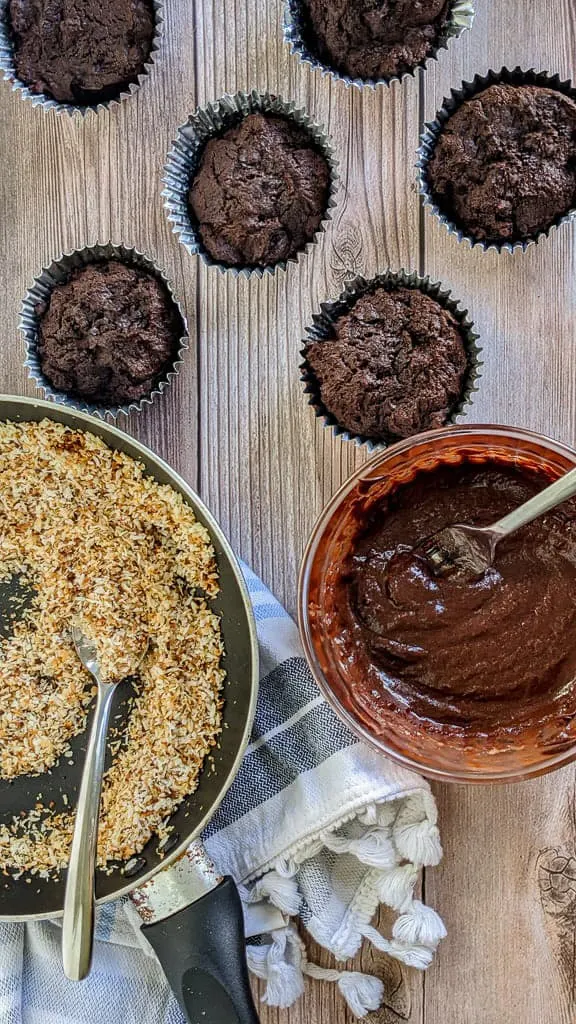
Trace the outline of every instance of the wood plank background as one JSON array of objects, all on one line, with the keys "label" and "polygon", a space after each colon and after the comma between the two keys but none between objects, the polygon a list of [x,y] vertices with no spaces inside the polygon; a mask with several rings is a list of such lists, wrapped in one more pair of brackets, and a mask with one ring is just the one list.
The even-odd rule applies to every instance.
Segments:
[{"label": "wood plank background", "polygon": [[[454,43],[419,80],[372,91],[349,90],[300,64],[281,42],[282,0],[166,0],[166,24],[161,53],[153,74],[136,96],[105,114],[72,119],[32,108],[4,84],[0,89],[0,391],[31,395],[16,323],[20,301],[36,272],[60,252],[101,239],[137,245],[163,266],[185,304],[193,343],[182,375],[162,401],[128,423],[126,428],[164,456],[200,491],[234,544],[290,609],[294,611],[299,558],[315,518],[328,497],[366,455],[334,438],[316,422],[302,395],[298,371],[300,338],[318,302],[336,295],[348,276],[404,266],[439,278],[468,306],[481,334],[485,361],[483,384],[467,419],[515,423],[576,442],[576,249],[572,225],[523,255],[484,255],[459,244],[418,207],[413,166],[421,123],[432,117],[452,84],[505,63],[576,75],[576,6],[573,0],[478,0],[474,31]],[[436,786],[445,848],[445,861],[425,878],[425,898],[443,914],[450,932],[425,978],[365,949],[358,963],[386,980],[386,1008],[371,1017],[372,1024],[570,1024],[576,1020],[576,854],[575,772],[570,767],[547,778],[516,787],[475,788]],[[331,226],[311,254],[272,278],[247,280],[223,276],[188,256],[171,234],[160,200],[160,174],[170,141],[190,110],[231,90],[254,87],[278,93],[305,106],[327,127],[339,155],[342,186]],[[352,1019],[333,987],[309,982],[305,998],[289,1012],[262,1008],[263,1024],[346,1024]]]}]

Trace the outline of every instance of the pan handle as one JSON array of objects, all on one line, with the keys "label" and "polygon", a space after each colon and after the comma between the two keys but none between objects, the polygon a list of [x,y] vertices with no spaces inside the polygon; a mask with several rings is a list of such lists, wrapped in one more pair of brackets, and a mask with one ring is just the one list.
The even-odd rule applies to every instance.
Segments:
[{"label": "pan handle", "polygon": [[142,927],[142,933],[154,949],[170,985],[190,1024],[260,1024],[252,997],[246,961],[243,914],[239,895],[233,879],[227,875],[219,885],[188,906],[163,920]]}]

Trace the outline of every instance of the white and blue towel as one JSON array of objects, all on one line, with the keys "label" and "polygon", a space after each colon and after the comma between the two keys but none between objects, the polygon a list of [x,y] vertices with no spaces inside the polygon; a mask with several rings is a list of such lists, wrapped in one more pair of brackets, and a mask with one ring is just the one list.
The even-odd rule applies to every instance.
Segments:
[{"label": "white and blue towel", "polygon": [[[291,919],[299,915],[310,934],[340,962],[355,956],[364,939],[406,964],[426,969],[445,930],[439,916],[413,896],[423,866],[438,864],[441,854],[434,801],[426,780],[389,762],[358,740],[344,726],[321,697],[304,660],[295,624],[258,578],[245,569],[257,624],[261,663],[260,695],[252,735],[240,772],[204,836],[206,848],[222,873],[234,875],[246,906],[270,903],[284,912],[284,924],[247,947],[250,970],[267,981],[265,999],[271,1005],[288,1006],[303,992],[305,975],[336,982],[357,1017],[379,1007],[384,991],[381,980],[337,966],[331,971],[309,962],[305,947]],[[99,913],[92,975],[82,983],[69,982],[62,973],[59,923],[0,923],[0,1024],[154,1024],[183,1024],[184,1019],[150,947],[140,935],[129,900],[103,905]],[[370,924],[381,902],[398,913],[389,938]]]}]

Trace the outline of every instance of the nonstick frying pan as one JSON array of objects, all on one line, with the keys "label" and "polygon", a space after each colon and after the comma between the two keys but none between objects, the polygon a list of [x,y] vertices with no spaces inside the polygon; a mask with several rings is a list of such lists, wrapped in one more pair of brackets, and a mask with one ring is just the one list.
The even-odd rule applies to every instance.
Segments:
[{"label": "nonstick frying pan", "polygon": [[[218,564],[221,592],[211,605],[220,618],[225,651],[223,665],[225,669],[223,731],[208,769],[203,770],[196,792],[184,800],[170,820],[174,829],[170,850],[158,853],[158,840],[152,839],[128,870],[116,869],[112,874],[96,873],[96,902],[114,900],[149,881],[155,874],[180,857],[212,817],[237,772],[249,735],[257,698],[258,658],[255,627],[246,587],[232,550],[210,513],[186,483],[157,456],[119,430],[90,417],[44,401],[0,395],[0,421],[39,421],[45,418],[98,435],[106,444],[140,461],[155,480],[180,492],[210,533]],[[167,924],[149,926],[146,933],[174,985],[179,959],[188,976],[186,986],[178,985],[179,997],[191,1021],[201,1020],[205,1024],[224,1024],[220,1007],[227,1005],[226,1024],[245,1024],[258,1022],[250,996],[239,900],[231,880],[227,880],[178,915],[177,929]],[[41,793],[44,806],[53,801],[57,812],[75,804],[88,730],[72,743],[73,765],[64,758],[50,772],[36,777],[22,776],[10,781],[0,780],[0,822],[8,823],[16,813],[32,809]],[[0,886],[0,919],[19,921],[59,917],[63,910],[65,879],[45,881],[24,876],[19,879],[1,877]],[[125,713],[126,693],[122,686],[112,715]],[[200,981],[196,985],[193,979],[196,968]]]}]

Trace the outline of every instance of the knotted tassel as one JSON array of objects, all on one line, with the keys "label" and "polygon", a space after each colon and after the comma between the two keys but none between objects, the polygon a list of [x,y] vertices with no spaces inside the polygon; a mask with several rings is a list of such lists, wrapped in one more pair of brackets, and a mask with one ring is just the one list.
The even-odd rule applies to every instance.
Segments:
[{"label": "knotted tassel", "polygon": [[426,813],[421,798],[411,798],[400,808],[393,829],[393,837],[396,847],[401,859],[407,860],[419,865],[436,865],[442,857],[442,849],[437,825]]},{"label": "knotted tassel", "polygon": [[421,944],[435,948],[440,940],[446,936],[446,930],[440,917],[432,908],[425,906],[420,900],[414,900],[410,909],[399,917],[394,924],[392,934],[397,941],[408,944]]},{"label": "knotted tassel", "polygon": [[286,1008],[304,993],[304,980],[299,950],[294,957],[290,955],[294,948],[292,943],[288,944],[288,934],[290,930],[288,927],[271,933],[272,943],[266,946],[247,946],[247,960],[249,968],[255,975],[267,982],[266,990],[263,1001],[269,1005]]},{"label": "knotted tassel", "polygon": [[272,904],[289,916],[296,916],[300,908],[301,900],[296,879],[292,876],[280,876],[277,871],[271,870],[257,881],[251,891],[249,898],[250,902],[257,902],[262,899],[269,899]]},{"label": "knotted tassel", "polygon": [[414,944],[406,945],[395,940],[390,941],[383,936],[374,928],[368,925],[362,928],[362,933],[364,937],[370,940],[377,949],[390,955],[408,966],[414,967],[420,970],[425,970],[431,963],[434,953],[433,949],[424,945]]},{"label": "knotted tassel", "polygon": [[405,864],[394,868],[382,876],[377,883],[377,889],[380,902],[400,912],[408,908],[412,903],[413,892],[419,877],[419,869],[412,864]]},{"label": "knotted tassel", "polygon": [[384,991],[383,981],[375,977],[358,972],[341,971],[336,969],[324,968],[308,961],[304,944],[296,932],[288,937],[288,941],[298,944],[300,948],[301,966],[304,974],[315,979],[327,982],[335,982],[352,1012],[358,1017],[362,1017],[374,1010],[379,1009],[383,1001]]},{"label": "knotted tassel", "polygon": [[371,867],[388,870],[397,863],[398,857],[391,839],[390,829],[385,828],[372,828],[363,837],[350,839],[327,834],[324,841],[327,848],[339,854],[348,853],[355,855],[361,862]]},{"label": "knotted tassel", "polygon": [[384,986],[381,980],[376,977],[357,972],[342,972],[337,983],[340,990],[353,1014],[360,1018],[372,1011],[379,1009],[382,1004],[384,996]]}]

